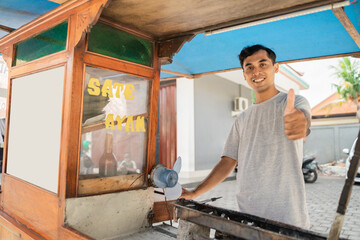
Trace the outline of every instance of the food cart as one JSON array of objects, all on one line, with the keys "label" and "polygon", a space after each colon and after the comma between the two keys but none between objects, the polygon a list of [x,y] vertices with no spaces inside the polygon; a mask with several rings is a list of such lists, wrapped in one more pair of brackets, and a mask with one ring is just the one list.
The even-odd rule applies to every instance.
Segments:
[{"label": "food cart", "polygon": [[197,34],[206,31],[276,16],[341,1],[272,1],[272,5],[263,6],[262,1],[223,1],[219,7],[217,1],[195,1],[173,2],[165,1],[71,0],[14,31],[0,40],[0,49],[9,69],[9,77],[4,161],[1,185],[0,239],[108,239],[125,236],[150,227],[153,222],[167,219],[166,203],[154,201],[154,189],[149,182],[149,175],[155,164],[157,114],[161,64],[168,64],[183,45]]}]

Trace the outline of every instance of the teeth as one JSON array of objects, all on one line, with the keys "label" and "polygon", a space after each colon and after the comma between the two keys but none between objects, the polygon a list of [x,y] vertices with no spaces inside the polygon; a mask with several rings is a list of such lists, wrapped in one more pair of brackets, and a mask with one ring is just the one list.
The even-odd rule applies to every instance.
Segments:
[{"label": "teeth", "polygon": [[264,78],[260,78],[262,79],[254,79],[253,82],[260,82],[264,80]]}]

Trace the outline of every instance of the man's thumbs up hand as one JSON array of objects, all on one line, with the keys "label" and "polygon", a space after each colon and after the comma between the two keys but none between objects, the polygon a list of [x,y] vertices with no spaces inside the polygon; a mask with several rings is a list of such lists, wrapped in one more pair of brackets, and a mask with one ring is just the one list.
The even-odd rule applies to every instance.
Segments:
[{"label": "man's thumbs up hand", "polygon": [[285,134],[287,135],[289,140],[295,140],[300,139],[306,137],[307,124],[305,116],[302,111],[298,110],[294,105],[295,105],[295,94],[293,89],[290,89],[288,93],[287,100],[287,104],[284,112],[284,116]]},{"label": "man's thumbs up hand", "polygon": [[294,108],[295,100],[295,94],[293,89],[290,89],[287,96],[287,104],[285,110],[284,115],[291,113],[293,110],[294,112],[295,106]]}]

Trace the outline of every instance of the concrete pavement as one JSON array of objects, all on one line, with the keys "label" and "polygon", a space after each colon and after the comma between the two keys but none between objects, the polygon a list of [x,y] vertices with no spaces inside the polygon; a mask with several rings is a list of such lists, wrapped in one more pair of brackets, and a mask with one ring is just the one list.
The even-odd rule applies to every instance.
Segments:
[{"label": "concrete pavement", "polygon": [[[324,234],[328,234],[335,216],[336,211],[341,192],[344,185],[345,179],[337,177],[319,177],[317,181],[311,184],[307,183],[306,185],[307,203],[311,225],[310,230]],[[353,185],[351,198],[347,210],[344,225],[342,229],[341,236],[342,237],[355,240],[360,239],[360,185]],[[222,196],[222,199],[220,199],[215,202],[211,203],[211,205],[234,210],[238,210],[235,195],[235,189],[236,185],[235,180],[230,180],[222,183],[207,193],[196,199],[196,201]],[[188,187],[192,187],[194,185],[187,185]]]},{"label": "concrete pavement", "polygon": [[[311,223],[311,229],[314,231],[328,234],[334,219],[340,196],[342,190],[345,182],[345,178],[324,177],[320,177],[318,181],[313,184],[306,184],[307,200],[308,209]],[[352,189],[350,201],[347,208],[345,220],[342,230],[341,237],[352,239],[360,239],[360,185],[355,184]]]}]

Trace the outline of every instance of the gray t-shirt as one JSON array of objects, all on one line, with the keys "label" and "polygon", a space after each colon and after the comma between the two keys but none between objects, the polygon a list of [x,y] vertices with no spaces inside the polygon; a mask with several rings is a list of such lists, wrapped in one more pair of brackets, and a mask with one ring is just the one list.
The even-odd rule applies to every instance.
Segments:
[{"label": "gray t-shirt", "polygon": [[[284,124],[283,115],[286,105],[287,93],[280,93],[268,100],[259,104],[254,104],[245,111],[240,114],[233,126],[226,142],[222,156],[226,156],[234,159],[238,161],[237,183],[237,199],[240,212],[242,212],[293,225],[303,228],[308,228],[310,226],[306,204],[304,179],[302,173],[303,143],[302,139],[293,141],[289,140],[284,132]],[[296,96],[295,101],[295,107],[304,112],[308,122],[310,122],[310,108],[309,104],[305,98],[301,96]]]}]

